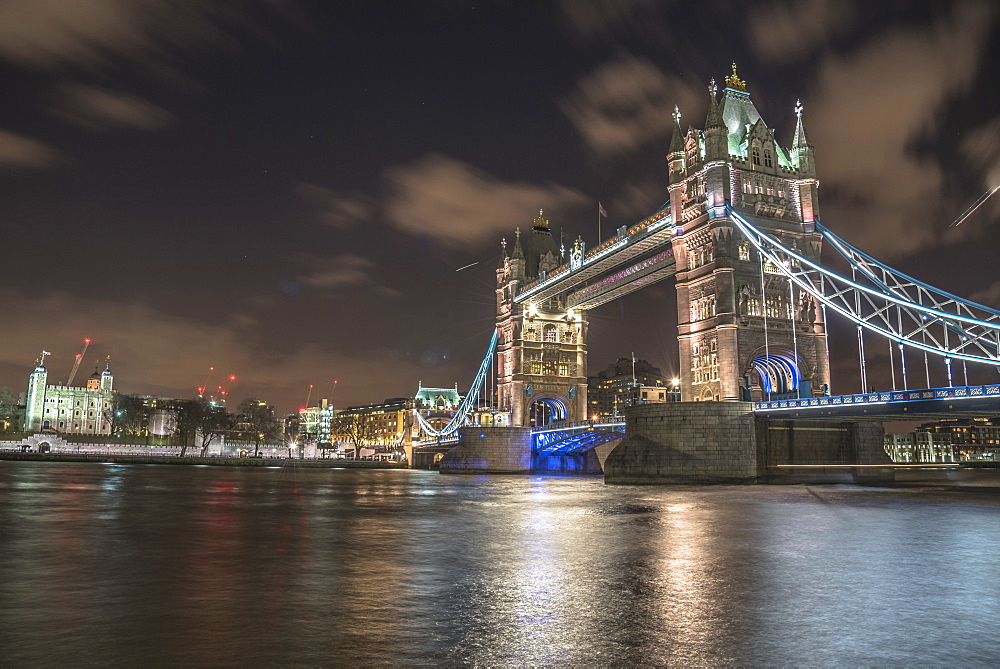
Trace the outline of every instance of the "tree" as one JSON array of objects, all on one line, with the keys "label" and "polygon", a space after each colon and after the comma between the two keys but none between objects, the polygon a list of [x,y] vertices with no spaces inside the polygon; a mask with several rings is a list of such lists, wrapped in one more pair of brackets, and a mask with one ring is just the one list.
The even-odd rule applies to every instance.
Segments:
[{"label": "tree", "polygon": [[237,412],[237,429],[246,439],[254,442],[255,446],[254,456],[259,454],[261,444],[268,439],[279,439],[282,435],[283,431],[281,422],[276,418],[273,408],[269,406],[262,400],[254,398],[247,398],[240,403]]},{"label": "tree", "polygon": [[197,434],[199,439],[200,456],[205,458],[208,448],[217,440],[221,440],[233,427],[233,418],[224,408],[206,403],[201,403],[202,409],[200,410]]},{"label": "tree", "polygon": [[17,419],[18,409],[17,400],[11,388],[6,386],[0,386],[0,432],[16,431],[20,429]]},{"label": "tree", "polygon": [[104,422],[110,426],[110,435],[138,435],[148,426],[149,412],[142,399],[135,395],[125,394],[114,392],[104,406],[103,413]]},{"label": "tree", "polygon": [[364,415],[343,413],[336,416],[333,420],[331,427],[331,434],[351,442],[355,444],[355,458],[359,460],[361,449],[370,445],[375,439],[377,435],[377,423]]}]

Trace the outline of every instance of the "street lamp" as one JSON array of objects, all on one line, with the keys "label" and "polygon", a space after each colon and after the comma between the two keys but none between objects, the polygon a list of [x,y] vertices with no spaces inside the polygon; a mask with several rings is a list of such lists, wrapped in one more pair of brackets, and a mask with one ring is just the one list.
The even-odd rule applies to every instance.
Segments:
[{"label": "street lamp", "polygon": [[680,381],[678,377],[671,378],[671,392],[673,399],[673,401],[678,402],[680,401]]}]

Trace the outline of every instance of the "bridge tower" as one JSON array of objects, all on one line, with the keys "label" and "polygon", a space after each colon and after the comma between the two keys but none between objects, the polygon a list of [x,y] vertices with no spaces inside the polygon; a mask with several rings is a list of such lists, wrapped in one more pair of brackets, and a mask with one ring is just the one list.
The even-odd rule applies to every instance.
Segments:
[{"label": "bridge tower", "polygon": [[709,88],[709,106],[704,129],[681,129],[679,111],[675,106],[673,135],[667,156],[671,214],[678,230],[672,244],[677,267],[679,361],[682,397],[693,401],[750,399],[743,387],[749,383],[754,397],[821,394],[830,382],[824,314],[811,297],[795,287],[759,255],[727,216],[727,205],[810,260],[819,261],[822,236],[814,231],[819,215],[814,150],[803,127],[801,103],[796,105],[797,124],[791,148],[781,148],[751,101],[745,82],[737,76],[735,63],[719,101],[714,79]]},{"label": "bridge tower", "polygon": [[[520,229],[516,234],[512,252],[508,257],[505,243],[497,273],[497,327],[499,335],[496,354],[497,404],[500,411],[510,411],[512,427],[544,425],[556,420],[578,421],[587,419],[587,359],[586,340],[587,322],[584,312],[567,308],[565,294],[541,302],[515,303],[514,298],[520,288],[561,265],[564,252],[553,238],[548,222],[540,210],[526,244],[522,246]],[[582,251],[582,242],[577,240],[576,245]]]}]

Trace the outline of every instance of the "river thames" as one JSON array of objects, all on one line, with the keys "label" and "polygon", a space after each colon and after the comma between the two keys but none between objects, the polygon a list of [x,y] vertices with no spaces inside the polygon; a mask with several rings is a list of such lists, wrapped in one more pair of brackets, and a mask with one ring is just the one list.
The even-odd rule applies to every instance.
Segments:
[{"label": "river thames", "polygon": [[1000,661],[1000,495],[988,492],[824,486],[612,487],[593,477],[446,476],[418,471],[230,468],[74,463],[0,462],[0,664],[7,666],[132,665],[559,665],[996,666]]}]

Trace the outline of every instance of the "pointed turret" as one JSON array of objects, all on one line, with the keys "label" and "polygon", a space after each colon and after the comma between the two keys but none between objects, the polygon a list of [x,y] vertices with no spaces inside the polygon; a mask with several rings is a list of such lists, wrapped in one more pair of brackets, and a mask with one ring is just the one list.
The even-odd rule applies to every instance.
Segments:
[{"label": "pointed turret", "polygon": [[809,141],[805,131],[802,119],[802,113],[804,108],[800,100],[797,100],[795,108],[797,119],[796,128],[792,143],[791,152],[796,165],[801,172],[807,176],[815,176],[815,164],[814,147]]},{"label": "pointed turret", "polygon": [[111,391],[113,386],[113,375],[110,369],[110,357],[108,355],[105,369],[102,373],[101,378],[101,385],[100,383],[101,390],[107,391]]},{"label": "pointed turret", "polygon": [[674,183],[679,180],[683,176],[684,168],[684,135],[680,125],[681,112],[676,104],[673,116],[674,122],[674,128],[667,156],[669,179],[669,183]]},{"label": "pointed turret", "polygon": [[521,281],[525,281],[525,255],[520,240],[520,228],[516,228],[515,235],[514,247],[511,259],[511,266],[512,278]]},{"label": "pointed turret", "polygon": [[727,131],[716,96],[717,92],[716,82],[713,77],[708,88],[710,95],[708,111],[706,118],[704,133],[705,141],[705,157],[707,161],[724,159],[728,158],[728,146]]}]

